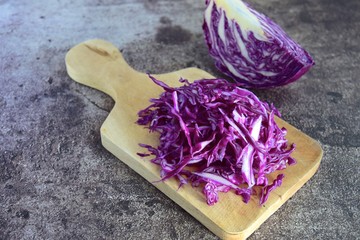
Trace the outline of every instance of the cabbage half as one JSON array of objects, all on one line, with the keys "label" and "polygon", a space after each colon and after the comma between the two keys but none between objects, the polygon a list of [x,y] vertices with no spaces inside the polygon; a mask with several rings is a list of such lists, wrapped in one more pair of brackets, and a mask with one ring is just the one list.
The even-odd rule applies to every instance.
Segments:
[{"label": "cabbage half", "polygon": [[279,86],[287,84],[297,80],[313,66],[314,62],[310,55],[298,44],[287,35],[279,26],[266,16],[256,11],[240,0],[206,0],[207,7],[205,12],[203,28],[210,55],[215,59],[215,63],[218,69],[236,81],[239,85],[244,87],[263,88]]}]

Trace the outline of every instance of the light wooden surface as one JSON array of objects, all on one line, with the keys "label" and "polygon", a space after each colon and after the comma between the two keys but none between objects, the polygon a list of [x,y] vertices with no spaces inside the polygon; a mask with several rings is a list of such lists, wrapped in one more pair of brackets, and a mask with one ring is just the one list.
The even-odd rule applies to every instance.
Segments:
[{"label": "light wooden surface", "polygon": [[[298,130],[281,119],[277,119],[278,124],[288,129],[287,140],[296,143],[297,147],[292,156],[297,160],[297,164],[275,174],[271,175],[271,181],[282,171],[285,175],[282,186],[273,191],[264,206],[259,206],[259,197],[253,196],[248,204],[243,203],[241,197],[231,193],[220,193],[220,201],[213,206],[208,206],[200,189],[188,185],[178,189],[178,182],[172,179],[164,182],[153,183],[159,180],[159,168],[147,160],[140,158],[136,153],[145,151],[137,145],[143,143],[157,146],[158,141],[156,134],[149,134],[147,129],[136,124],[138,111],[148,106],[150,98],[157,97],[163,90],[153,83],[146,74],[135,71],[126,63],[118,49],[110,43],[102,40],[89,40],[72,48],[66,55],[66,65],[69,76],[76,81],[104,92],[111,96],[115,101],[114,107],[101,128],[101,137],[104,147],[164,193],[219,237],[223,239],[245,239],[254,232],[257,228],[314,175],[319,166],[323,152],[318,142]],[[203,78],[213,78],[208,72],[195,68],[189,68],[170,73],[155,75],[154,76],[172,86],[181,86],[178,81],[181,76],[191,81]]]}]

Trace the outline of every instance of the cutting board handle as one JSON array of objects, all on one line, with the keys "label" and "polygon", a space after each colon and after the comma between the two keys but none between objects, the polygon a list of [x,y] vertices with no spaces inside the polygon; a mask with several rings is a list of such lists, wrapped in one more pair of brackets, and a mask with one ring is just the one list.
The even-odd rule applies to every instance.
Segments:
[{"label": "cutting board handle", "polygon": [[126,77],[130,74],[141,74],[132,68],[131,68],[120,53],[117,47],[106,41],[98,39],[93,39],[79,44],[72,48],[66,55],[65,61],[68,74],[73,80],[104,92],[112,97],[116,101],[117,97],[117,93],[116,89],[121,89],[121,85],[126,83]]}]

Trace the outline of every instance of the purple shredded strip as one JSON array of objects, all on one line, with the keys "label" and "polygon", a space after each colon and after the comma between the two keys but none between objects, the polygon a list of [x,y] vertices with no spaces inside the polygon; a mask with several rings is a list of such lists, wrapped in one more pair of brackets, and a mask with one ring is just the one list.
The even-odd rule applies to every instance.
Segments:
[{"label": "purple shredded strip", "polygon": [[160,135],[158,146],[152,146],[145,144],[139,144],[149,152],[137,154],[142,157],[153,156],[152,162],[160,166],[160,176],[162,181],[175,177],[179,182],[179,187],[189,183],[196,187],[202,185],[207,204],[212,205],[219,201],[219,192],[227,192],[232,190],[247,203],[254,192],[253,187],[257,186],[261,187],[260,204],[264,204],[268,198],[271,191],[280,186],[284,175],[280,173],[274,182],[270,184],[267,175],[275,171],[284,169],[288,165],[296,164],[295,160],[289,155],[295,150],[295,145],[288,145],[285,138],[286,130],[279,127],[274,120],[274,115],[280,114],[271,103],[270,105],[261,101],[252,93],[222,79],[204,79],[195,81],[191,83],[185,79],[179,79],[184,85],[175,89],[149,75],[152,81],[165,90],[158,98],[150,100],[151,105],[138,113],[138,124],[146,126],[151,132],[156,132]]}]

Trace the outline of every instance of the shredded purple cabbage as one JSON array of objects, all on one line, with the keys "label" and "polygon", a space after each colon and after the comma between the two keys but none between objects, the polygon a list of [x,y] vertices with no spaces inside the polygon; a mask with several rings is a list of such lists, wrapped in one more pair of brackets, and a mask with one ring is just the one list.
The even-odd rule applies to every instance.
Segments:
[{"label": "shredded purple cabbage", "polygon": [[195,81],[191,83],[184,79],[179,79],[184,85],[177,88],[171,87],[149,75],[154,83],[162,87],[164,91],[159,97],[150,100],[151,105],[138,113],[138,124],[147,126],[151,132],[156,132],[160,134],[158,146],[139,145],[147,149],[149,153],[138,153],[142,157],[153,155],[152,162],[160,166],[161,170],[160,176],[163,181],[173,177],[179,180],[179,186],[190,182],[194,187],[202,186],[208,205],[214,205],[219,199],[218,192],[227,192],[232,190],[238,195],[242,196],[243,201],[247,203],[250,199],[251,194],[256,194],[254,189],[255,185],[261,187],[260,200],[261,205],[268,199],[269,193],[281,184],[284,175],[280,173],[272,183],[267,174],[286,168],[287,164],[294,164],[295,160],[289,155],[295,150],[295,145],[288,146],[287,140],[285,139],[286,129],[279,127],[274,120],[274,115],[280,116],[275,107],[259,100],[252,92],[238,87],[234,84],[222,79],[204,79]]},{"label": "shredded purple cabbage", "polygon": [[[309,70],[314,65],[314,61],[305,49],[288,36],[282,28],[265,15],[251,8],[248,4],[244,3],[249,12],[259,21],[264,36],[260,36],[254,32],[244,28],[244,23],[228,18],[228,13],[223,9],[217,6],[217,0],[206,0],[207,8],[205,12],[203,27],[205,39],[208,46],[210,55],[212,56],[218,69],[238,83],[241,87],[264,88],[273,87],[288,84],[297,80]],[[243,5],[242,0],[238,0],[237,8]],[[245,13],[239,10],[237,14],[241,15]]]}]

